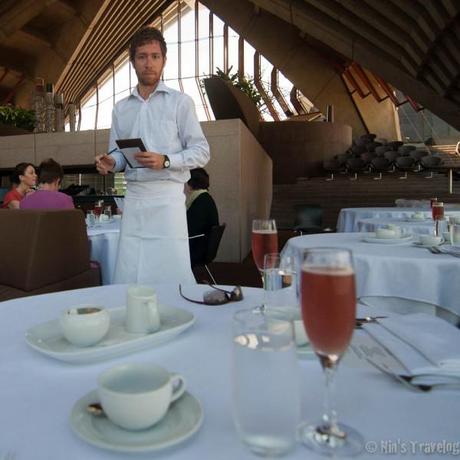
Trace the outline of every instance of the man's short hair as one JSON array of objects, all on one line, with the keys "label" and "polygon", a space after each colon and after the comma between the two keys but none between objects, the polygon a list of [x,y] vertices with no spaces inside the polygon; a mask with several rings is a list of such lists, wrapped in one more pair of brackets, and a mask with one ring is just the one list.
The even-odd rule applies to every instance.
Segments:
[{"label": "man's short hair", "polygon": [[38,183],[50,184],[59,179],[62,181],[64,174],[62,166],[54,160],[50,158],[42,161],[39,167]]},{"label": "man's short hair", "polygon": [[209,189],[209,176],[207,172],[204,168],[198,168],[190,170],[191,177],[187,183],[194,190],[205,189]]},{"label": "man's short hair", "polygon": [[157,29],[153,27],[144,27],[136,32],[132,37],[130,42],[129,49],[129,53],[130,61],[134,62],[136,52],[137,48],[146,44],[154,41],[158,41],[162,52],[163,58],[166,57],[167,51],[167,46],[164,38],[161,32]]}]

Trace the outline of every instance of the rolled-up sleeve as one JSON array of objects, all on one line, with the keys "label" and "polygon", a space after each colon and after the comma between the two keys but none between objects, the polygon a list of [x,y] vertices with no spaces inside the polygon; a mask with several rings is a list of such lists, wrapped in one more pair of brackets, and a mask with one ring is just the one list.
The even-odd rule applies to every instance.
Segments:
[{"label": "rolled-up sleeve", "polygon": [[197,117],[193,101],[189,96],[184,94],[179,100],[177,108],[177,122],[179,137],[183,147],[182,151],[169,155],[171,165],[171,169],[191,169],[205,166],[210,161],[210,152],[209,145],[204,135]]},{"label": "rolled-up sleeve", "polygon": [[[110,151],[117,147],[116,140],[120,138],[119,134],[118,119],[116,109],[117,111],[117,106],[115,106],[112,111],[112,123],[110,132],[109,143],[109,151]],[[119,150],[118,150],[110,154],[115,161],[115,166],[113,170],[114,172],[118,172],[123,171],[126,167],[127,163],[122,154]]]}]

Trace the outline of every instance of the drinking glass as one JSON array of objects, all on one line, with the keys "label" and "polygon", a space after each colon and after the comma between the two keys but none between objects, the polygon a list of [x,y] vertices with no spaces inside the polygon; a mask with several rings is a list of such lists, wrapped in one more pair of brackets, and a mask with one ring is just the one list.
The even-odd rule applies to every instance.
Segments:
[{"label": "drinking glass", "polygon": [[453,224],[451,227],[450,233],[451,239],[451,243],[453,246],[460,247],[460,225],[458,224]]},{"label": "drinking glass", "polygon": [[88,210],[86,218],[88,227],[94,227],[96,223],[96,217],[93,211],[94,210]]},{"label": "drinking glass", "polygon": [[253,220],[252,227],[252,250],[254,261],[263,279],[264,258],[265,254],[274,253],[278,252],[278,238],[276,224],[275,220],[271,219],[265,219],[261,220]]},{"label": "drinking glass", "polygon": [[232,363],[233,417],[237,431],[243,443],[254,453],[268,457],[284,455],[295,447],[296,431],[300,418],[301,404],[298,365],[291,322],[252,309],[237,311],[233,318],[233,350]]},{"label": "drinking glass", "polygon": [[443,202],[436,202],[438,201],[432,203],[432,217],[435,222],[435,234],[436,236],[440,236],[439,227],[439,221],[443,219],[444,217],[444,207]]},{"label": "drinking glass", "polygon": [[94,206],[94,213],[97,219],[98,219],[102,212],[103,206],[103,201],[99,200],[98,202],[97,200]]},{"label": "drinking glass", "polygon": [[104,207],[104,215],[107,216],[107,220],[109,220],[110,221],[112,217],[112,210],[110,205]]},{"label": "drinking glass", "polygon": [[263,282],[264,286],[264,307],[268,308],[272,307],[277,308],[293,307],[297,306],[295,290],[295,268],[293,256],[286,256],[282,257],[280,253],[269,253],[264,256]]},{"label": "drinking glass", "polygon": [[314,451],[331,456],[352,456],[362,451],[363,439],[357,431],[345,425],[338,424],[333,395],[333,379],[337,365],[344,354],[351,340],[355,324],[356,308],[355,280],[350,250],[335,248],[316,248],[307,250],[303,254],[301,289],[301,301],[303,321],[310,343],[319,359],[325,375],[326,386],[322,421],[316,426],[305,424],[300,427],[300,435],[303,442]]}]

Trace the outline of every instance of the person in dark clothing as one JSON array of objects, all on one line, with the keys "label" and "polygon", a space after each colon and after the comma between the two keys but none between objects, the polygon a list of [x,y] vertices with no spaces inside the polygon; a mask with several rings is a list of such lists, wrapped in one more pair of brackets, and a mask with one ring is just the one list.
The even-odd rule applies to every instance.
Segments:
[{"label": "person in dark clothing", "polygon": [[[209,176],[205,169],[201,168],[197,168],[190,171],[191,177],[185,186],[186,197],[187,218],[191,263],[192,267],[198,265],[203,264],[206,256],[207,236],[212,226],[219,225],[218,211],[214,200],[208,191],[209,187]],[[206,235],[200,237],[196,235]]]}]

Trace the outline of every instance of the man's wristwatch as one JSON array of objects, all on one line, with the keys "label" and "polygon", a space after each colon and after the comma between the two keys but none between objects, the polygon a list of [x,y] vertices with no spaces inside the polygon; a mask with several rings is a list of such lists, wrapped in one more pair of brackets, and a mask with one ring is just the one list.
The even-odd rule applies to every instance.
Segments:
[{"label": "man's wristwatch", "polygon": [[166,155],[164,155],[164,157],[163,168],[166,169],[170,167],[170,161],[168,156]]}]

